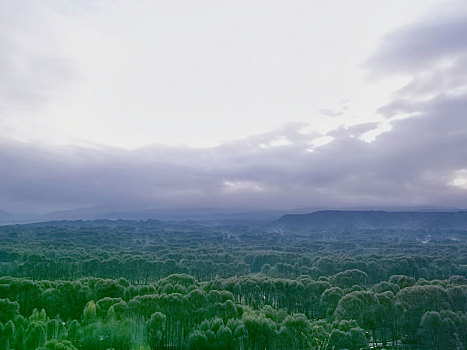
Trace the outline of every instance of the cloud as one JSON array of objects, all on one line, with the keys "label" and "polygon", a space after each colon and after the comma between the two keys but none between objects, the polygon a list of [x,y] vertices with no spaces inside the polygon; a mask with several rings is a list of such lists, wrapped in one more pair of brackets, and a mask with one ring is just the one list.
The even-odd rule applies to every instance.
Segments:
[{"label": "cloud", "polygon": [[[377,112],[389,118],[401,115],[413,115],[419,113],[427,113],[432,106],[431,101],[444,96],[465,96],[467,92],[467,6],[465,2],[459,1],[450,1],[443,4],[423,17],[419,21],[403,27],[387,35],[380,48],[367,62],[369,73],[374,77],[384,78],[397,74],[402,74],[410,78],[406,85],[394,92],[392,101],[386,105],[379,108]],[[444,108],[450,108],[446,104]]]},{"label": "cloud", "polygon": [[19,110],[26,110],[30,111],[37,108],[47,100],[57,89],[61,88],[74,79],[75,74],[72,61],[63,55],[55,44],[56,17],[53,12],[47,12],[31,3],[30,7],[23,7],[19,3],[1,4],[0,27],[0,77],[0,115]]},{"label": "cloud", "polygon": [[[467,199],[467,191],[460,186],[455,186],[460,170],[467,168],[467,98],[439,98],[432,101],[425,115],[394,122],[391,131],[383,133],[370,143],[351,136],[355,133],[366,132],[372,124],[332,133],[335,140],[308,153],[313,137],[301,134],[299,125],[263,135],[256,136],[210,148],[180,148],[155,146],[129,151],[111,148],[96,149],[72,147],[50,148],[15,142],[4,142],[0,147],[0,163],[9,165],[2,170],[0,186],[1,207],[5,209],[30,210],[68,208],[101,205],[172,208],[195,208],[220,207],[228,209],[283,208],[314,205],[335,206],[360,205],[378,206],[399,205],[429,205],[464,206]],[[265,148],[260,146],[285,134],[290,143],[279,146]]]},{"label": "cloud", "polygon": [[[367,64],[374,77],[402,73],[410,77],[410,82],[394,93],[393,99],[377,111],[388,118],[380,123],[362,123],[349,127],[340,127],[326,134],[304,133],[307,124],[291,124],[276,130],[206,148],[174,147],[156,145],[130,150],[99,146],[49,146],[3,139],[0,143],[0,208],[9,211],[46,211],[79,207],[106,206],[129,208],[195,208],[256,209],[319,206],[337,207],[350,206],[404,206],[420,205],[466,207],[465,172],[467,168],[467,73],[467,42],[465,33],[465,8],[461,3],[455,11],[451,8],[437,16],[427,16],[424,20],[401,29],[387,36],[380,49]],[[372,133],[377,135],[369,141],[365,136]]]},{"label": "cloud", "polygon": [[[290,121],[308,122],[315,131],[323,132],[342,123],[343,119],[369,120],[372,116],[367,113],[387,99],[387,89],[364,86],[364,74],[360,68],[361,60],[384,30],[395,27],[441,0],[427,0],[422,7],[413,0],[394,0],[389,3],[361,0],[339,4],[339,12],[334,2],[293,1],[196,1],[106,0],[93,2],[80,0],[56,1],[18,0],[0,2],[0,135],[14,136],[21,140],[35,140],[54,144],[89,142],[127,148],[135,148],[156,142],[173,145],[210,146],[223,142],[276,129]],[[373,13],[370,21],[366,13]]]},{"label": "cloud", "polygon": [[333,111],[335,110],[324,108],[326,109],[320,109],[319,112],[324,115],[330,117],[336,117],[340,116],[344,113],[343,110],[337,111]]},{"label": "cloud", "polygon": [[440,4],[437,8],[415,22],[405,26],[387,35],[380,49],[367,63],[374,68],[373,73],[380,76],[384,74],[405,73],[413,74],[426,69],[431,69],[438,64],[445,64],[457,56],[467,53],[467,5],[462,1],[452,1]]}]

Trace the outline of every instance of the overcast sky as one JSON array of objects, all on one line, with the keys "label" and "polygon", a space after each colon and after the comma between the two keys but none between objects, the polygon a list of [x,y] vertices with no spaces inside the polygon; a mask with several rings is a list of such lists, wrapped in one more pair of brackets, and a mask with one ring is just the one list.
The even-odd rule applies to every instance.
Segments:
[{"label": "overcast sky", "polygon": [[467,207],[467,5],[465,1],[425,0],[342,0],[156,1],[105,0],[99,1],[70,0],[66,1],[0,0],[0,209],[11,212],[38,212],[96,206],[127,208],[221,208],[239,210],[308,207],[343,207],[432,206]]}]

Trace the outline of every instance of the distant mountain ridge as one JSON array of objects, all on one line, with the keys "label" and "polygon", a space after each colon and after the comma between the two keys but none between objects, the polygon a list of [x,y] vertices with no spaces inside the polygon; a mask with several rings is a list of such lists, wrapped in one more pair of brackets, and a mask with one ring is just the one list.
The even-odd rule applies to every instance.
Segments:
[{"label": "distant mountain ridge", "polygon": [[268,222],[277,219],[288,211],[280,210],[235,211],[211,209],[180,209],[176,210],[166,209],[151,209],[129,210],[110,209],[103,207],[96,207],[94,208],[80,208],[76,209],[52,212],[44,215],[40,218],[40,221],[81,220],[89,220],[106,219],[115,220],[119,219],[140,221],[149,220],[160,220],[169,221],[174,220],[178,221],[182,220],[215,221],[259,221]]},{"label": "distant mountain ridge", "polygon": [[287,214],[273,222],[273,227],[278,229],[301,230],[351,229],[431,229],[452,229],[467,230],[467,211],[441,212],[408,212],[370,211],[350,211],[326,210],[305,214]]},{"label": "distant mountain ridge", "polygon": [[[442,216],[437,220],[443,222],[445,213],[467,212],[465,209],[438,207],[381,208],[375,209],[362,207],[342,208],[327,208],[315,207],[288,209],[246,209],[242,210],[214,208],[156,209],[125,209],[108,206],[95,206],[97,207],[78,208],[45,213],[10,213],[0,210],[0,225],[4,225],[70,220],[95,220],[104,219],[115,220],[119,219],[137,221],[153,220],[172,221],[183,221],[190,220],[213,223],[236,223],[265,225],[270,228],[272,222],[277,226],[278,222],[283,228],[286,222],[289,228],[299,229],[301,225],[309,225],[317,229],[343,226],[338,224],[339,220],[345,223],[345,227],[352,228],[364,226],[369,227],[381,227],[381,223],[390,220],[380,213],[386,213],[386,216],[396,213],[404,213],[413,217],[414,213],[427,213],[431,215],[437,213]],[[335,213],[359,213],[358,217],[343,219],[342,215],[338,217]],[[461,224],[453,224],[452,227],[465,226],[463,217],[454,220],[461,220]],[[370,218],[362,219],[364,215],[374,217],[381,216],[374,220]],[[416,221],[427,222],[422,215],[421,219],[411,218]],[[435,220],[434,224],[447,228],[446,224],[441,224]],[[307,218],[311,215],[313,219],[309,222]],[[420,224],[413,224],[418,227]],[[386,227],[389,223],[382,226]]]}]

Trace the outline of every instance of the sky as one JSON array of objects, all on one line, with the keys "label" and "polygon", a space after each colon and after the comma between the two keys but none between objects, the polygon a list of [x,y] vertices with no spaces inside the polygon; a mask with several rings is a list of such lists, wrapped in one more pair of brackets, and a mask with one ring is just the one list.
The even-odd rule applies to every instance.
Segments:
[{"label": "sky", "polygon": [[0,210],[16,213],[35,213],[100,206],[124,209],[221,208],[227,210],[286,209],[304,207],[399,207],[422,206],[467,208],[467,4],[463,1],[429,0],[342,0],[156,1],[105,0],[97,1],[70,0],[66,1],[0,0]]}]

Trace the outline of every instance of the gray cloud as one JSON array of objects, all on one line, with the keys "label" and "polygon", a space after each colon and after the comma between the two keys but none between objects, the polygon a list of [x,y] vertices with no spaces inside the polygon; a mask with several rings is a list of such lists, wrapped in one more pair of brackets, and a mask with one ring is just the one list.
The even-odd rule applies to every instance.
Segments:
[{"label": "gray cloud", "polygon": [[[425,115],[395,122],[391,131],[382,134],[374,142],[368,143],[352,136],[354,131],[333,133],[334,141],[308,152],[310,137],[299,133],[300,125],[207,149],[173,148],[159,146],[147,147],[132,151],[108,148],[90,149],[73,147],[49,148],[11,142],[3,143],[0,148],[0,163],[9,165],[2,169],[0,184],[1,207],[5,209],[30,210],[66,208],[109,204],[124,206],[180,208],[192,207],[255,208],[282,208],[310,205],[344,206],[349,205],[437,205],[464,206],[467,199],[467,191],[448,185],[457,170],[467,168],[467,97],[457,98],[438,98],[430,102]],[[279,136],[286,137],[290,143],[281,146],[261,147]],[[369,129],[371,125],[361,125],[360,133]]]},{"label": "gray cloud", "polygon": [[[1,5],[0,24],[0,117],[7,113],[13,113],[19,110],[31,111],[39,107],[50,98],[52,94],[75,78],[75,70],[71,60],[61,55],[59,50],[54,46],[54,28],[47,22],[55,20],[48,14],[36,12],[35,4],[25,8],[16,3],[5,4]],[[25,31],[32,38],[25,41]],[[36,49],[40,42],[41,50]],[[49,51],[53,48],[53,53]]]},{"label": "gray cloud", "polygon": [[416,22],[406,26],[388,35],[384,41],[379,51],[367,63],[374,68],[373,73],[379,75],[398,73],[414,73],[428,68],[432,69],[434,64],[443,59],[451,59],[459,55],[467,53],[467,7],[465,2],[459,1],[455,2],[451,1],[443,5]]}]

